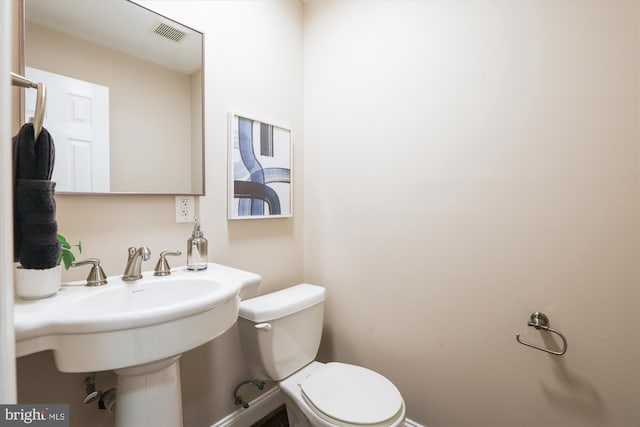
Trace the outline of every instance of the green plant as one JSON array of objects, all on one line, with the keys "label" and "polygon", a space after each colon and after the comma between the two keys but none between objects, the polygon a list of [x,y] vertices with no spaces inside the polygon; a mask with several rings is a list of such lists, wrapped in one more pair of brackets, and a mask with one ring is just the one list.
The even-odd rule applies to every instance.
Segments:
[{"label": "green plant", "polygon": [[58,260],[58,264],[63,263],[66,270],[68,270],[73,262],[76,258],[71,250],[73,246],[78,248],[78,253],[82,253],[82,245],[80,241],[76,245],[71,245],[63,235],[58,234],[58,240],[61,246],[61,250],[60,255]]}]

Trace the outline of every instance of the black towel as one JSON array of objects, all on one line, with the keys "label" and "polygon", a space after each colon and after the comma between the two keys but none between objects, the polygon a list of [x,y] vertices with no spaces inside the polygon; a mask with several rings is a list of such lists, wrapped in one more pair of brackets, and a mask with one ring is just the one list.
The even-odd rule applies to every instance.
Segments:
[{"label": "black towel", "polygon": [[44,269],[56,267],[61,249],[57,236],[58,229],[56,219],[55,182],[43,180],[36,180],[18,179],[15,191],[15,208],[19,224],[18,237],[15,241],[17,245],[17,258],[23,267],[29,269]]},{"label": "black towel", "polygon": [[29,123],[22,126],[18,134],[13,138],[14,160],[14,179],[23,179],[50,180],[52,176],[55,159],[55,147],[52,137],[46,129],[42,128],[37,140],[34,139],[34,129],[33,124]]},{"label": "black towel", "polygon": [[45,269],[53,267],[57,264],[60,252],[60,245],[57,239],[57,231],[55,193],[55,183],[50,181],[52,175],[55,155],[55,150],[52,138],[48,131],[43,128],[36,143],[34,139],[33,124],[24,124],[13,140],[14,180],[14,259],[25,268],[32,269]]}]

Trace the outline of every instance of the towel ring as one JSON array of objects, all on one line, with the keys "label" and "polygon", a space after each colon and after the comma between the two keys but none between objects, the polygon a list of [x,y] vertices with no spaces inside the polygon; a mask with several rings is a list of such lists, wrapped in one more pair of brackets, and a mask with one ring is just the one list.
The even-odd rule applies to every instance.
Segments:
[{"label": "towel ring", "polygon": [[519,332],[516,335],[516,339],[518,343],[555,355],[560,356],[565,354],[567,350],[568,346],[567,340],[562,333],[549,327],[549,320],[547,316],[540,312],[533,312],[530,317],[530,321],[528,322],[528,326],[534,327],[539,330],[541,329],[555,334],[559,336],[563,343],[563,349],[560,351],[555,351],[551,350],[532,344],[521,341]]}]

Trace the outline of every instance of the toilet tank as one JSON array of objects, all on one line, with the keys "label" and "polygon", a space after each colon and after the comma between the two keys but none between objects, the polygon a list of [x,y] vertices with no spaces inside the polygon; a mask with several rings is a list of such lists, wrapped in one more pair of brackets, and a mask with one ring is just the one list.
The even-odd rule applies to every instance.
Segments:
[{"label": "toilet tank", "polygon": [[238,322],[241,346],[252,376],[257,379],[282,380],[315,360],[319,346],[322,332],[324,303],[326,296],[325,288],[309,284],[301,284],[278,291],[242,301],[240,303]]}]

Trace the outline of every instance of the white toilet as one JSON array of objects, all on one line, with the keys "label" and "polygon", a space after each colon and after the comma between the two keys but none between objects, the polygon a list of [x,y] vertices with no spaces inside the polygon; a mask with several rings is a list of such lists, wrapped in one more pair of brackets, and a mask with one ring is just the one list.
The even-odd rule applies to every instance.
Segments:
[{"label": "white toilet", "polygon": [[315,361],[320,342],[323,324],[323,311],[326,292],[323,287],[307,284],[300,284],[283,290],[241,301],[238,321],[241,345],[251,373],[257,379],[270,379],[277,382],[284,396],[290,427],[395,427],[404,425],[405,407],[402,397],[397,388],[387,379],[374,371],[358,366],[334,362],[325,364]]}]

